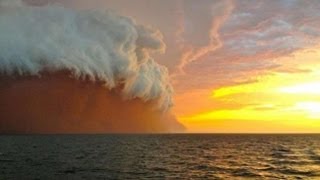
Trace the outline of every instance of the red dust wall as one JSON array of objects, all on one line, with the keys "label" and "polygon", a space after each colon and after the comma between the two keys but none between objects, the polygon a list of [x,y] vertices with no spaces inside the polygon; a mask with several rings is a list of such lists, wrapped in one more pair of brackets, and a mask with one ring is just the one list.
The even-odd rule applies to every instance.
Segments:
[{"label": "red dust wall", "polygon": [[130,133],[143,132],[169,132],[167,131],[182,129],[182,126],[170,115],[159,112],[151,102],[144,102],[140,99],[128,100],[124,100],[120,94],[120,90],[109,90],[100,83],[96,83],[85,80],[77,80],[73,78],[66,72],[60,72],[58,73],[44,74],[40,77],[34,76],[10,76],[2,75],[0,79],[0,133],[97,133],[120,132]]}]

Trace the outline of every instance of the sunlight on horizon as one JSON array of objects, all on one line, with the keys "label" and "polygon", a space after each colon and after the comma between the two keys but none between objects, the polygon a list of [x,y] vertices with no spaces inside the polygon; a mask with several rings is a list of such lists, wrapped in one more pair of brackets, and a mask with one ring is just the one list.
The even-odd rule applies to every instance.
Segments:
[{"label": "sunlight on horizon", "polygon": [[[317,69],[320,65],[319,63],[315,63],[320,56],[319,54],[320,50],[310,52],[305,50],[296,52],[290,57],[281,57],[281,60],[292,63],[295,68],[308,68],[311,72],[283,73],[276,70],[270,73],[257,77],[257,82],[227,86],[223,86],[212,91],[212,93],[209,99],[216,102],[216,106],[210,110],[191,115],[181,116],[180,121],[189,126],[192,131],[196,125],[201,130],[199,123],[203,123],[203,129],[212,127],[211,131],[242,132],[263,132],[267,129],[268,132],[278,132],[280,127],[289,131],[298,132],[318,131],[314,127],[320,127],[320,121],[313,120],[320,120],[320,89],[319,72]],[[225,107],[221,110],[218,106],[223,103],[228,103],[239,104],[238,108]],[[303,58],[305,63],[299,64]],[[224,126],[220,124],[225,124],[224,128],[220,127]]]}]

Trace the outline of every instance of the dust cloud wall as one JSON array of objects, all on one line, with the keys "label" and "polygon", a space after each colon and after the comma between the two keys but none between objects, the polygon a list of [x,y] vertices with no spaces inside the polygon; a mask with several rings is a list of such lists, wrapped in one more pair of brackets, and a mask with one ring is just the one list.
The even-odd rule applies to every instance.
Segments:
[{"label": "dust cloud wall", "polygon": [[152,54],[165,52],[165,47],[161,33],[152,27],[139,25],[132,19],[108,11],[78,10],[70,9],[54,4],[35,6],[16,0],[1,0],[0,5],[0,122],[0,133],[89,133],[122,132],[130,133],[141,132],[175,132],[183,129],[170,112],[173,91],[166,67],[160,65],[152,58]]}]

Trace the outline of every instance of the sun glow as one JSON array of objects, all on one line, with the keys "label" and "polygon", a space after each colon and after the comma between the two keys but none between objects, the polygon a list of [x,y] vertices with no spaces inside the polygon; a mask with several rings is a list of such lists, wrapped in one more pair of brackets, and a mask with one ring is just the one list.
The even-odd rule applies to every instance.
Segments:
[{"label": "sun glow", "polygon": [[[304,50],[287,57],[280,57],[278,61],[286,64],[286,68],[291,69],[298,69],[295,71],[290,71],[272,70],[272,73],[267,73],[257,77],[257,80],[248,83],[236,84],[232,84],[215,88],[209,93],[207,97],[211,102],[211,109],[208,107],[201,112],[180,116],[180,120],[188,127],[191,127],[195,132],[197,128],[201,131],[205,130],[209,132],[281,132],[319,132],[320,126],[320,119],[320,64],[318,60],[320,57],[320,47],[312,50]],[[306,69],[306,71],[297,71],[300,69]]]},{"label": "sun glow", "polygon": [[280,88],[279,91],[283,93],[298,94],[308,93],[309,94],[320,94],[320,82],[312,82],[310,83],[305,83],[292,86]]},{"label": "sun glow", "polygon": [[297,103],[295,107],[298,109],[300,109],[306,111],[309,115],[310,118],[315,119],[320,119],[320,102],[300,102],[298,103]]}]

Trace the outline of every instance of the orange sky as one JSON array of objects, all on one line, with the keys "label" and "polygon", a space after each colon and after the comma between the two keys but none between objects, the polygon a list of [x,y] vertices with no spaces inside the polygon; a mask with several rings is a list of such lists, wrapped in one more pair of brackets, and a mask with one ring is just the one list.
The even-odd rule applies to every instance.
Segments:
[{"label": "orange sky", "polygon": [[169,70],[175,91],[175,105],[172,110],[186,127],[188,132],[252,132],[256,133],[283,132],[320,132],[320,41],[320,1],[316,0],[305,1],[285,0],[280,1],[250,0],[230,0],[220,1],[204,0],[200,1],[174,0],[137,0],[134,4],[129,0],[94,0],[90,1],[80,0],[51,0],[58,1],[66,6],[83,9],[90,8],[112,9],[118,13],[131,17],[140,23],[153,26],[162,32],[166,46],[166,53],[155,57],[158,63],[166,66]]},{"label": "orange sky", "polygon": [[129,0],[104,0],[83,1],[67,0],[64,4],[81,8],[87,8],[106,7],[133,18],[138,22],[156,27],[163,33],[167,49],[165,55],[155,57],[159,63],[165,65],[170,71],[175,91],[175,104],[173,111],[190,132],[320,132],[320,92],[319,64],[320,52],[319,48],[320,32],[319,14],[320,2],[316,0],[304,1],[285,0],[281,1],[247,0],[237,1],[233,0],[219,1],[204,0],[200,1],[168,0],[142,0],[128,7]]},{"label": "orange sky", "polygon": [[[175,110],[178,115],[181,122],[187,126],[190,132],[252,132],[256,133],[261,132],[319,132],[320,128],[320,82],[319,78],[320,72],[320,51],[318,47],[302,50],[293,53],[288,56],[279,57],[277,61],[286,63],[289,67],[290,63],[300,69],[308,69],[311,71],[305,72],[294,73],[272,72],[258,77],[258,80],[252,83],[224,86],[201,91],[186,92],[185,94],[177,95],[176,100],[177,105]],[[188,102],[188,97],[195,97]]]}]

